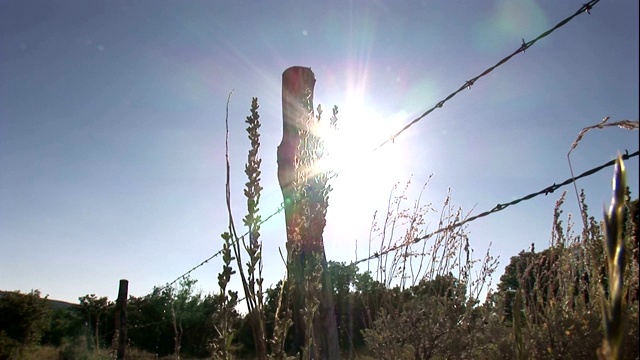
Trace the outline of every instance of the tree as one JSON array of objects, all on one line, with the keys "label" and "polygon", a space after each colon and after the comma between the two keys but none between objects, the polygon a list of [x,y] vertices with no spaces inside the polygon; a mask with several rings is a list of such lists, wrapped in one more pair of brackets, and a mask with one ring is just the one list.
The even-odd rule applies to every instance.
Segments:
[{"label": "tree", "polygon": [[344,263],[329,261],[327,267],[327,271],[332,281],[336,324],[341,349],[347,349],[352,353],[354,342],[354,331],[358,332],[359,328],[354,330],[354,296],[352,289],[357,273],[357,267],[354,265],[347,265]]},{"label": "tree", "polygon": [[57,347],[77,336],[81,332],[83,321],[82,317],[83,317],[79,307],[57,308],[52,309],[50,326],[44,334],[42,339],[42,343],[50,344]]},{"label": "tree", "polygon": [[163,356],[170,354],[172,350],[171,342],[172,338],[168,323],[165,319],[165,300],[161,297],[157,287],[154,287],[151,293],[141,297],[130,296],[128,302],[128,337],[130,342],[138,348]]},{"label": "tree", "polygon": [[[130,297],[128,303],[128,337],[131,344],[137,348],[156,354],[161,357],[170,355],[203,358],[210,356],[209,346],[211,341],[218,335],[215,328],[215,320],[219,313],[222,301],[220,295],[203,295],[201,291],[196,289],[196,280],[186,277],[175,287],[154,287],[153,291],[143,297]],[[237,325],[238,317],[237,312],[232,312],[233,325]]]},{"label": "tree", "polygon": [[380,358],[412,358],[419,359],[442,358],[465,358],[466,353],[471,353],[471,329],[476,329],[478,321],[470,309],[466,291],[466,284],[450,274],[448,275],[437,275],[433,280],[423,279],[416,285],[404,290],[399,287],[387,289],[381,309],[371,327],[364,330],[364,336],[371,350]]},{"label": "tree", "polygon": [[202,295],[201,291],[195,291],[195,285],[198,281],[187,276],[181,280],[177,288],[165,288],[163,292],[165,296],[169,299],[169,309],[171,316],[171,321],[174,337],[174,355],[176,359],[180,359],[181,350],[185,333],[191,333],[190,329],[196,324],[206,322],[211,323],[212,317],[205,318],[203,314],[212,314],[213,306],[208,311],[204,311]]},{"label": "tree", "polygon": [[[512,256],[509,263],[505,268],[504,274],[500,277],[500,281],[497,286],[498,292],[504,296],[504,309],[505,315],[509,321],[512,319],[512,309],[516,291],[521,288],[522,278],[533,262],[537,261],[539,257],[536,253],[522,251],[516,256]],[[534,280],[531,271],[528,276],[527,283],[531,289]]]},{"label": "tree", "polygon": [[105,317],[107,310],[114,304],[108,301],[107,297],[98,297],[94,294],[89,294],[79,298],[79,301],[85,315],[87,323],[92,327],[96,349],[100,348],[100,330],[101,320]]},{"label": "tree", "polygon": [[12,348],[17,348],[18,356],[25,346],[39,343],[45,331],[49,328],[51,312],[50,308],[47,302],[47,297],[42,298],[39,290],[33,290],[27,294],[23,294],[18,291],[12,292],[5,292],[0,295],[0,342],[3,346],[0,349],[0,359],[9,356]]}]

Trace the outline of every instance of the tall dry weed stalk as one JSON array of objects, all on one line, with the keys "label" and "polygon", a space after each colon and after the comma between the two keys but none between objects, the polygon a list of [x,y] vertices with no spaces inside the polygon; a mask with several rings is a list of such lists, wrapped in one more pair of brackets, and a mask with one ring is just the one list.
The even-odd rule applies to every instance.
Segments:
[{"label": "tall dry weed stalk", "polygon": [[[228,99],[227,103],[226,130],[226,200],[228,215],[228,231],[221,235],[224,240],[222,254],[224,263],[222,273],[219,274],[219,285],[221,289],[223,298],[223,312],[219,331],[220,339],[214,343],[215,356],[227,359],[232,358],[231,347],[234,334],[233,329],[228,327],[228,319],[230,311],[237,303],[237,294],[230,291],[228,295],[224,293],[232,275],[237,272],[231,269],[231,261],[235,260],[237,271],[241,280],[255,347],[257,359],[267,359],[267,345],[263,299],[262,256],[262,245],[259,239],[261,218],[258,214],[261,190],[261,160],[259,156],[260,138],[259,130],[260,126],[257,98],[253,98],[251,105],[251,115],[246,118],[248,137],[251,145],[248,155],[245,170],[248,180],[245,185],[244,194],[247,200],[247,214],[243,219],[243,223],[248,229],[249,242],[247,243],[244,236],[238,236],[231,209],[228,113]],[[246,265],[242,261],[243,252],[248,257]]]}]

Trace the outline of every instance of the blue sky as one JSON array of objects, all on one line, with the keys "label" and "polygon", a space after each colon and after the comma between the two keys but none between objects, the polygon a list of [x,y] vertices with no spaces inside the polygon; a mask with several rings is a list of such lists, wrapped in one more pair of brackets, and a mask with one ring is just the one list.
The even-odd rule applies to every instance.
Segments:
[{"label": "blue sky", "polygon": [[[352,147],[373,148],[401,127],[514,50],[578,10],[584,1],[328,1],[118,1],[0,1],[0,290],[39,290],[53,298],[75,302],[89,292],[115,299],[119,278],[129,279],[131,295],[141,296],[172,280],[219,250],[227,217],[224,199],[224,124],[226,97],[233,90],[229,109],[234,217],[239,221],[244,215],[244,164],[248,147],[244,121],[249,112],[251,97],[259,97],[262,129],[263,186],[262,213],[264,217],[276,210],[282,198],[276,176],[276,148],[281,138],[281,73],[294,64],[311,67],[317,78],[315,100],[327,109],[338,104],[341,131],[353,139]],[[324,242],[328,259],[349,262],[356,258],[355,240],[362,258],[374,211],[383,211],[394,182],[412,180],[409,201],[413,201],[432,173],[422,200],[439,209],[450,187],[454,204],[474,215],[571,177],[566,154],[580,130],[610,116],[612,121],[639,119],[638,0],[598,2],[591,15],[583,14],[476,83],[383,148],[348,166],[333,184]],[[501,258],[500,275],[509,258],[534,243],[539,250],[549,244],[553,206],[560,192],[536,198],[469,224],[467,231],[478,258],[492,242],[492,254]],[[618,152],[638,150],[638,132],[612,128],[590,132],[571,155],[575,172],[580,173],[614,158]],[[284,268],[277,249],[286,243],[282,213],[263,225],[266,282],[270,284],[282,277]],[[593,216],[610,200],[610,168],[577,183],[585,189]],[[221,262],[218,258],[192,273],[204,291],[214,291]],[[638,158],[627,161],[630,189],[638,197]],[[564,213],[576,212],[575,195],[570,191]]]}]

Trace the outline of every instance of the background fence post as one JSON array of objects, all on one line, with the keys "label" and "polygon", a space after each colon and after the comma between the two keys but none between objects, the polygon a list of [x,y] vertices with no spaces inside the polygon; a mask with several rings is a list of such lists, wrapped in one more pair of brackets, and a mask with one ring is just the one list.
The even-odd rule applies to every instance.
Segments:
[{"label": "background fence post", "polygon": [[116,301],[115,326],[118,335],[117,338],[117,353],[116,355],[118,360],[125,359],[126,355],[127,333],[127,309],[128,287],[128,280],[124,279],[120,279],[119,286],[118,297]]}]

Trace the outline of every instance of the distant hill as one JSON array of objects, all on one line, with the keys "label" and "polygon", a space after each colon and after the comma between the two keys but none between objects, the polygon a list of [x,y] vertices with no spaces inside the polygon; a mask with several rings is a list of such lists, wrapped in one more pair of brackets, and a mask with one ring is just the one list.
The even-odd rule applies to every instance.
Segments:
[{"label": "distant hill", "polygon": [[[50,306],[52,310],[63,309],[78,308],[81,306],[78,304],[76,304],[58,300],[50,299],[46,299]],[[13,293],[13,291],[6,291],[0,290],[0,298],[4,297],[6,295],[4,294]],[[24,295],[24,292],[19,294]]]}]

